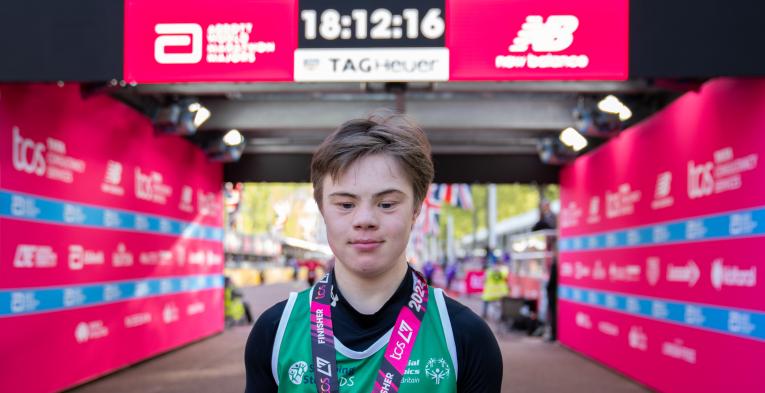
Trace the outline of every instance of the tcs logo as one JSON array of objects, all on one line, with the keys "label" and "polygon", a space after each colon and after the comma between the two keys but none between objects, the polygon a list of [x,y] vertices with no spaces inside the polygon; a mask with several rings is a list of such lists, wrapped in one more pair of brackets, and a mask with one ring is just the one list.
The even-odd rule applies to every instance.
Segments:
[{"label": "tcs logo", "polygon": [[[155,40],[154,49],[154,56],[156,61],[161,64],[194,64],[198,63],[202,60],[203,52],[203,29],[199,24],[191,23],[167,23],[155,25],[155,31],[158,35]],[[176,48],[178,47],[187,47],[187,51],[183,52],[172,51],[168,53],[168,48]]]},{"label": "tcs logo", "polygon": [[43,176],[47,166],[45,158],[46,147],[44,143],[36,142],[31,139],[25,138],[21,135],[18,127],[13,127],[12,132],[12,161],[14,169],[30,174],[34,174],[38,176]]}]

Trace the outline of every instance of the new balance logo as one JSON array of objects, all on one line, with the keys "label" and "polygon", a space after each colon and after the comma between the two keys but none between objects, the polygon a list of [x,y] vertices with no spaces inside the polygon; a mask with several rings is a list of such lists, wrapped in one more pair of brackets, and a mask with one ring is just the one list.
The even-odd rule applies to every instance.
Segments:
[{"label": "new balance logo", "polygon": [[672,172],[664,172],[658,175],[657,180],[655,192],[655,198],[663,198],[669,196],[671,189]]},{"label": "new balance logo", "polygon": [[554,15],[548,16],[546,23],[541,15],[529,15],[522,26],[513,42],[509,47],[509,52],[525,52],[529,50],[529,46],[535,52],[559,52],[568,48],[573,43],[574,39],[573,33],[576,31],[579,25],[579,21],[577,17],[572,15]]},{"label": "new balance logo", "polygon": [[122,173],[122,167],[121,163],[109,160],[107,164],[107,168],[104,181],[106,183],[114,185],[119,185],[121,181]]},{"label": "new balance logo", "polygon": [[[169,23],[165,24],[156,24],[155,31],[158,35],[155,41],[154,56],[156,61],[161,64],[194,64],[199,63],[202,59],[203,54],[202,47],[203,32],[202,28],[199,24],[191,23]],[[189,51],[177,53],[177,47],[191,47]],[[176,48],[172,51],[168,51],[168,48]]]},{"label": "new balance logo", "polygon": [[333,376],[332,375],[332,371],[330,362],[318,356],[316,358],[316,369],[321,373],[329,377]]}]

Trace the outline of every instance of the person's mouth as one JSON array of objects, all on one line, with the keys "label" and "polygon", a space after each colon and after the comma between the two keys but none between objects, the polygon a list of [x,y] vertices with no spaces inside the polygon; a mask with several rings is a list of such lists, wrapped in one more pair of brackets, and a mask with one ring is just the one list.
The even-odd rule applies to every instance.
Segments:
[{"label": "person's mouth", "polygon": [[378,248],[385,241],[376,239],[357,239],[350,241],[351,246],[358,251],[372,251]]}]

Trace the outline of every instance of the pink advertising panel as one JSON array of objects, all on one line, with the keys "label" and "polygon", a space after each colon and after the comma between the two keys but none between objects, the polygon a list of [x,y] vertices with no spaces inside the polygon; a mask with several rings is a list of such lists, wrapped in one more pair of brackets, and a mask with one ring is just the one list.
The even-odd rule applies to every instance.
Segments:
[{"label": "pink advertising panel", "polygon": [[466,272],[465,277],[465,289],[464,293],[469,295],[470,294],[479,294],[483,292],[484,286],[485,276],[485,272],[481,270],[472,270]]},{"label": "pink advertising panel", "polygon": [[543,1],[513,0],[443,1],[344,4],[340,2],[299,2],[295,0],[236,0],[223,3],[209,0],[167,1],[129,0],[125,4],[124,80],[132,83],[300,81],[307,82],[343,81],[598,80],[625,80],[628,75],[629,0]]},{"label": "pink advertising panel", "polygon": [[614,368],[657,390],[672,392],[755,391],[762,388],[756,360],[765,356],[765,312],[764,265],[758,256],[765,243],[765,170],[758,161],[765,150],[765,80],[718,79],[706,83],[699,91],[687,93],[665,109],[564,169],[561,175],[559,327],[561,342]]},{"label": "pink advertising panel", "polygon": [[125,22],[124,69],[126,81],[138,83],[272,81],[293,81],[293,53],[297,45],[296,0],[247,0],[225,1],[196,0],[188,1],[175,0],[158,2],[146,0],[127,0],[125,4]]},{"label": "pink advertising panel", "polygon": [[517,0],[504,1],[492,0],[462,1],[454,0],[447,3],[447,46],[450,52],[450,80],[625,80],[628,75],[628,48],[629,0],[604,1],[600,0],[572,1],[564,0],[549,0],[539,1]]},{"label": "pink advertising panel", "polygon": [[60,390],[223,329],[222,301],[223,271],[221,165],[208,162],[202,151],[180,137],[155,136],[149,119],[105,95],[81,98],[79,86],[15,85],[0,87],[0,270],[0,329],[7,334],[0,344],[0,379],[3,391],[47,392]]}]

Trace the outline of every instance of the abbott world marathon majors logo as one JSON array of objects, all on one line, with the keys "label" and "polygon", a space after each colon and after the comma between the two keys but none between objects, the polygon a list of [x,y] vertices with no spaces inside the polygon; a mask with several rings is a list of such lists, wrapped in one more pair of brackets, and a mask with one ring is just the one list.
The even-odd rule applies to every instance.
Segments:
[{"label": "abbott world marathon majors logo", "polygon": [[104,251],[86,249],[81,245],[69,245],[68,252],[68,263],[71,270],[82,270],[87,265],[103,265],[105,261]]},{"label": "abbott world marathon majors logo", "polygon": [[736,287],[753,288],[757,286],[757,266],[752,266],[748,268],[743,268],[733,265],[725,265],[724,261],[721,257],[712,261],[711,278],[712,286],[719,291],[726,287]]},{"label": "abbott world marathon majors logo", "polygon": [[65,183],[73,183],[75,174],[83,174],[86,167],[85,161],[67,155],[67,145],[62,141],[52,137],[47,137],[45,143],[23,136],[19,127],[12,127],[12,166],[17,171],[38,176]]},{"label": "abbott world marathon majors logo", "polygon": [[757,169],[758,163],[758,154],[753,153],[740,157],[736,157],[732,147],[725,147],[713,152],[713,161],[699,162],[690,159],[687,164],[688,195],[690,199],[698,199],[725,192],[740,189],[743,185],[742,173]]},{"label": "abbott world marathon majors logo", "polygon": [[509,48],[510,55],[498,55],[495,59],[495,68],[500,69],[583,69],[589,66],[589,56],[582,54],[565,55],[555,54],[566,50],[574,43],[574,34],[579,27],[579,19],[573,15],[549,15],[546,20],[540,15],[528,15]]},{"label": "abbott world marathon majors logo", "polygon": [[[211,64],[222,64],[255,63],[258,55],[276,52],[276,45],[274,41],[252,41],[253,23],[242,22],[240,23],[219,23],[209,24],[204,30],[201,24],[191,23],[162,23],[154,25],[157,36],[154,43],[154,60],[160,64],[196,64],[204,61]],[[206,37],[207,46],[203,46]]]}]

